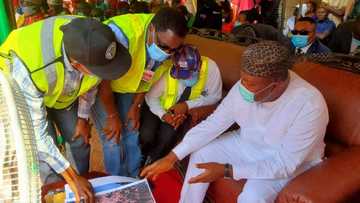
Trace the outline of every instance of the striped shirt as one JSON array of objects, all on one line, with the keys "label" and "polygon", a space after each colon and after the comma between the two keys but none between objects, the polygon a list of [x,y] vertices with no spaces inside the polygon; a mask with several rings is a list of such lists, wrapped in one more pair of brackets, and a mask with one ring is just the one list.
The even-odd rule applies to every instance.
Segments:
[{"label": "striped shirt", "polygon": [[[46,117],[46,108],[44,104],[44,94],[38,90],[32,81],[28,71],[19,58],[14,57],[11,69],[11,75],[17,82],[23,92],[27,104],[28,104],[34,128],[36,141],[39,154],[39,159],[49,164],[51,168],[55,170],[57,173],[61,173],[71,165],[64,157],[54,143],[52,138],[47,130],[49,123]],[[66,95],[81,87],[80,86],[81,80],[83,76],[80,72],[72,68],[69,61],[66,56],[66,54],[64,54],[65,74],[65,83],[62,95]],[[79,97],[78,117],[83,118],[88,118],[91,107],[94,103],[97,91],[97,85],[85,94]],[[63,54],[65,52],[63,48]]]}]

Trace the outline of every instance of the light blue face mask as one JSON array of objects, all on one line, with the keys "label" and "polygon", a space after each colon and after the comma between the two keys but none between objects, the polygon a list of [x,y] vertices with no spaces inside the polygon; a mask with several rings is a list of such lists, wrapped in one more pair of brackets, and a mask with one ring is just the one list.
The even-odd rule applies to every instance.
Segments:
[{"label": "light blue face mask", "polygon": [[179,79],[179,80],[184,86],[189,87],[193,87],[198,82],[199,76],[198,72],[194,72],[196,73],[193,73],[191,77],[188,79]]},{"label": "light blue face mask", "polygon": [[[170,55],[157,46],[156,43],[153,42],[150,46],[147,43],[147,49],[151,59],[152,59],[159,62],[165,61]],[[154,40],[155,38],[155,32],[152,32],[153,38]]]},{"label": "light blue face mask", "polygon": [[39,9],[35,6],[25,6],[21,7],[21,13],[23,13],[25,15],[31,15],[35,14],[38,10]]},{"label": "light blue face mask", "polygon": [[235,27],[241,26],[241,22],[239,21],[235,21],[234,26]]},{"label": "light blue face mask", "polygon": [[291,37],[291,41],[294,46],[298,48],[302,48],[307,46],[308,44],[308,36],[306,35],[294,35]]},{"label": "light blue face mask", "polygon": [[360,40],[357,39],[353,37],[353,39],[352,39],[355,45],[360,46]]},{"label": "light blue face mask", "polygon": [[148,44],[147,47],[147,48],[150,58],[156,61],[161,62],[166,60],[170,55],[157,46],[155,43],[153,43],[149,46]]},{"label": "light blue face mask", "polygon": [[[266,90],[274,84],[275,83],[272,83],[267,86],[261,90],[260,90],[255,93],[254,93],[249,90],[244,86],[243,85],[241,81],[240,80],[240,84],[239,91],[244,100],[250,103],[254,103],[256,95]],[[271,95],[271,93],[269,93],[266,98],[262,99],[262,101],[264,101],[268,99]],[[259,102],[261,102],[260,100]]]}]

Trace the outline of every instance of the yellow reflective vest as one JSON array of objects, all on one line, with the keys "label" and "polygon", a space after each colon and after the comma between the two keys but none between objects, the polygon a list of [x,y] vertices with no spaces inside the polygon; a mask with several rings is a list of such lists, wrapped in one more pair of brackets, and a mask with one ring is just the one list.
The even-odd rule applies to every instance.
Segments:
[{"label": "yellow reflective vest", "polygon": [[132,58],[132,63],[130,68],[128,72],[124,75],[118,79],[112,81],[111,86],[113,91],[119,93],[126,93],[147,92],[153,83],[157,81],[161,76],[167,70],[168,66],[165,62],[155,70],[155,74],[151,81],[148,82],[142,81],[142,78],[145,70],[146,62],[146,35],[148,27],[154,15],[152,14],[127,14],[114,17],[104,22],[107,25],[111,23],[119,28],[127,38],[129,45],[128,49],[130,54]]},{"label": "yellow reflective vest", "polygon": [[29,72],[32,80],[38,90],[44,94],[44,102],[47,107],[58,109],[63,109],[69,106],[80,96],[98,84],[101,80],[97,77],[84,75],[78,90],[73,92],[69,95],[61,95],[64,88],[65,72],[62,49],[62,43],[63,33],[60,29],[61,26],[70,22],[76,16],[60,16],[58,17],[52,17],[12,31],[5,42],[0,47],[0,67],[3,71],[8,72],[12,57],[18,57],[23,63]]},{"label": "yellow reflective vest", "polygon": [[[166,82],[166,86],[164,90],[164,94],[160,97],[160,101],[162,106],[165,110],[167,110],[176,104],[176,99],[178,95],[178,86],[179,80],[174,78],[170,75],[170,70],[172,69],[169,69],[166,76],[167,77]],[[208,58],[203,56],[201,58],[202,60],[202,64],[200,70],[199,79],[197,83],[191,88],[191,93],[189,97],[189,100],[193,100],[199,98],[202,92],[204,91],[208,76]]]}]

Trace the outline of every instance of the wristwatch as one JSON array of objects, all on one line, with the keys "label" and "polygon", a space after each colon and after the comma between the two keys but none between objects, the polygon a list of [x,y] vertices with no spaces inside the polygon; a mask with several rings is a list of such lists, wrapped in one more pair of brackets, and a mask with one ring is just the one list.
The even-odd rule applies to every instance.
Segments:
[{"label": "wristwatch", "polygon": [[227,179],[233,179],[233,177],[231,173],[232,169],[232,165],[228,163],[225,164],[224,173],[224,178]]}]

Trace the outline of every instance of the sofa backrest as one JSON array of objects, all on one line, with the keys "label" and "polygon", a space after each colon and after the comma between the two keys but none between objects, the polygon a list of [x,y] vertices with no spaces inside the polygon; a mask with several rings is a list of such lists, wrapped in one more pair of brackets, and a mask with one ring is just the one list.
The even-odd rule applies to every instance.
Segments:
[{"label": "sofa backrest", "polygon": [[[326,138],[332,140],[345,147],[357,145],[360,145],[360,75],[346,71],[332,68],[323,65],[307,62],[301,62],[296,64],[293,70],[302,77],[320,90],[324,96],[328,105],[330,117],[330,122],[328,126]],[[200,37],[190,34],[187,38],[187,43],[193,44],[198,47],[202,55],[207,56],[214,60],[219,66],[222,76],[225,91],[230,89],[233,84],[240,78],[240,68],[241,56],[245,48],[234,44]]]}]

